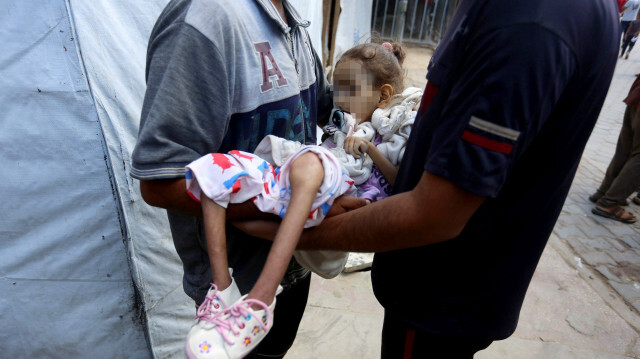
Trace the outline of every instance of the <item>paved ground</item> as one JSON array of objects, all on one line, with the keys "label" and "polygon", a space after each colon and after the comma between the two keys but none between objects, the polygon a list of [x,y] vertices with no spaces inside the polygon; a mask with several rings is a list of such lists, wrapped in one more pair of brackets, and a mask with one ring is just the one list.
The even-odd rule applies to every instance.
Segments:
[{"label": "paved ground", "polygon": [[[526,297],[518,327],[512,338],[497,342],[475,356],[480,359],[539,359],[544,358],[607,359],[640,358],[640,224],[627,225],[595,216],[590,213],[592,205],[587,198],[598,186],[613,154],[625,106],[622,102],[628,91],[636,73],[640,72],[640,50],[636,50],[628,60],[620,59],[609,93],[597,125],[589,141],[569,196],[536,272]],[[380,333],[382,324],[382,309],[372,295],[369,271],[341,275],[332,281],[314,277],[308,305],[296,342],[287,358],[379,358]],[[411,49],[405,64],[408,68],[406,85],[424,87],[426,70],[430,52],[423,49]],[[631,204],[628,209],[640,216],[640,207]]]}]

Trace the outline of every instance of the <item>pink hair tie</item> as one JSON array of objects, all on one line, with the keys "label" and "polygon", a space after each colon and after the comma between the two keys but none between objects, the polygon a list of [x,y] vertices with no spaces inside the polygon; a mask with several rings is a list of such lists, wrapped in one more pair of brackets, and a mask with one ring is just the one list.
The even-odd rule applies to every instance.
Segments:
[{"label": "pink hair tie", "polygon": [[392,52],[393,52],[393,48],[392,44],[388,42],[385,42],[380,45],[389,51]]}]

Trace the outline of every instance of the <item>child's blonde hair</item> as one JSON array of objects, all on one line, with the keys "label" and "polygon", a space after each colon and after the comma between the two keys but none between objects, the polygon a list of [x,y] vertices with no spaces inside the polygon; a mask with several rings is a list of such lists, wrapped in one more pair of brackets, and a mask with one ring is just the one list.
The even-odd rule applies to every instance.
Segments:
[{"label": "child's blonde hair", "polygon": [[404,89],[403,81],[404,73],[402,65],[406,55],[404,50],[400,44],[390,42],[378,43],[379,40],[371,40],[376,42],[361,44],[355,46],[344,53],[337,62],[335,66],[346,60],[354,60],[361,64],[366,70],[370,74],[374,77],[374,86],[379,87],[385,84],[391,85],[394,89],[394,93],[401,93]]}]

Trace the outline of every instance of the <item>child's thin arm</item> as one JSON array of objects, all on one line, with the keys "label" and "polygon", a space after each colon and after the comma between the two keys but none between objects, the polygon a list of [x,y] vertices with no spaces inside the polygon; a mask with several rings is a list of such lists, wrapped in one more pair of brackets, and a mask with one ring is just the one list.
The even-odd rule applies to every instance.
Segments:
[{"label": "child's thin arm", "polygon": [[386,157],[384,157],[377,147],[371,144],[367,146],[366,153],[371,157],[373,161],[382,173],[391,186],[393,186],[395,182],[397,176],[398,170]]},{"label": "child's thin arm", "polygon": [[285,215],[278,229],[268,256],[260,276],[247,297],[255,298],[269,304],[276,293],[277,287],[285,274],[287,268],[312,207],[314,201],[324,177],[324,172],[321,160],[314,153],[308,152],[295,159],[291,166],[289,174],[289,180],[291,188],[291,198]]},{"label": "child's thin arm", "polygon": [[225,227],[226,217],[226,209],[215,202],[203,194],[201,196],[201,203],[207,248],[212,274],[213,281],[221,291],[225,289],[231,284],[231,278],[228,271],[228,264]]},{"label": "child's thin arm", "polygon": [[352,155],[356,158],[360,158],[361,153],[367,153],[380,170],[387,181],[393,186],[398,172],[398,170],[371,142],[359,137],[352,136],[345,139],[344,148],[346,152]]}]

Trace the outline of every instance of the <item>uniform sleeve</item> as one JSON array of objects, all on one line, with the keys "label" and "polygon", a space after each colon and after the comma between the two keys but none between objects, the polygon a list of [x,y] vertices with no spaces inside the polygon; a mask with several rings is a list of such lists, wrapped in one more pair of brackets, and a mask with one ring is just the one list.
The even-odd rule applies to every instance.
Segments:
[{"label": "uniform sleeve", "polygon": [[155,33],[149,45],[147,63],[147,85],[141,117],[138,141],[133,151],[131,176],[140,180],[177,178],[184,177],[186,165],[204,154],[217,151],[224,137],[230,115],[230,94],[225,65],[222,55],[212,43],[193,27],[180,22]]},{"label": "uniform sleeve", "polygon": [[551,32],[538,26],[525,24],[492,31],[475,37],[464,51],[461,66],[451,78],[451,89],[441,114],[441,120],[433,136],[424,168],[428,172],[448,179],[460,187],[481,196],[496,197],[512,169],[539,133],[552,113],[576,69],[575,57],[567,45]]}]

